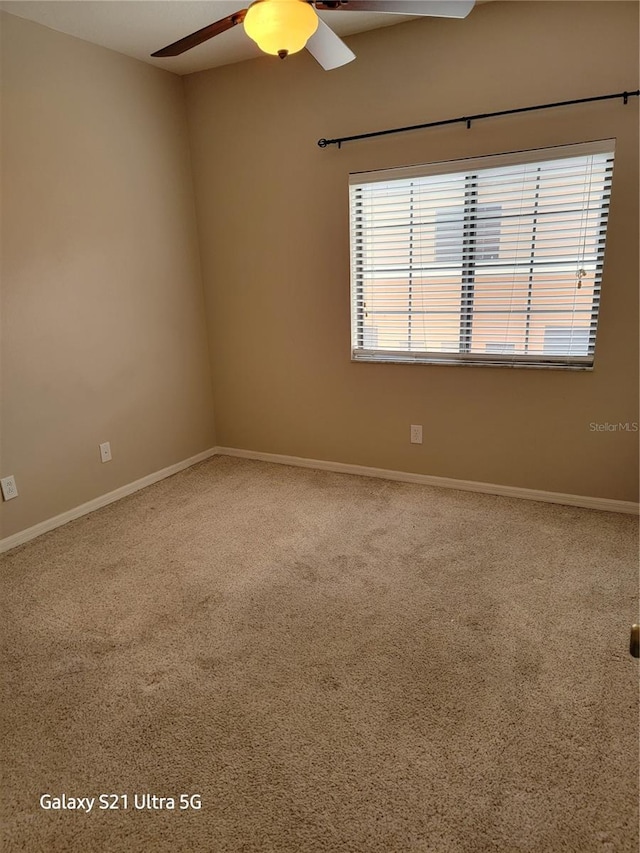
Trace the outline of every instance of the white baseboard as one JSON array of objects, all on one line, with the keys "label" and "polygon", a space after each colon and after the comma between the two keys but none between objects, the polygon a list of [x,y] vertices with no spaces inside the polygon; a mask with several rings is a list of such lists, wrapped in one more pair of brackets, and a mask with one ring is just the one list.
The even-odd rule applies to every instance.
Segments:
[{"label": "white baseboard", "polygon": [[556,493],[512,486],[500,485],[349,464],[226,447],[213,447],[194,456],[158,471],[10,536],[0,540],[0,553],[5,552],[82,516],[90,513],[211,457],[221,455],[251,459],[274,463],[329,471],[473,492],[629,514],[639,514],[639,503],[612,499]]},{"label": "white baseboard", "polygon": [[391,480],[502,496],[628,514],[638,514],[640,507],[638,503],[620,500],[558,493],[511,486],[470,481],[349,464],[233,448],[216,447],[217,454],[251,459],[274,463]]},{"label": "white baseboard", "polygon": [[148,486],[173,475],[217,454],[217,448],[211,448],[185,460],[160,470],[85,503],[54,517],[0,540],[0,554],[27,542],[42,534],[50,531],[80,517],[95,511]]}]

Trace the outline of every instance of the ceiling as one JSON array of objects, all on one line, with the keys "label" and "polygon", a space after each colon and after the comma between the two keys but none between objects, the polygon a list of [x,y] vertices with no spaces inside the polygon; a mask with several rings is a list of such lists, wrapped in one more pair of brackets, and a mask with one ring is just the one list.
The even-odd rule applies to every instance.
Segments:
[{"label": "ceiling", "polygon": [[[3,0],[0,8],[7,12],[182,75],[237,62],[261,55],[260,51],[239,26],[177,57],[161,59],[150,58],[150,53],[186,35],[247,6],[248,0]],[[413,19],[407,16],[343,11],[318,13],[335,32],[343,36],[400,23]]]}]

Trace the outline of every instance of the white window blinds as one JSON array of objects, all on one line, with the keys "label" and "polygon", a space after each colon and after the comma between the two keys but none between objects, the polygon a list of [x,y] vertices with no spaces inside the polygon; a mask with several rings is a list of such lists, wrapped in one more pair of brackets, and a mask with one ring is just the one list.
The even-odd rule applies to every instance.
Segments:
[{"label": "white window blinds", "polygon": [[589,367],[593,364],[615,142],[609,141],[350,175],[350,206],[352,309],[352,351],[353,359],[450,363],[528,364],[535,366]]}]

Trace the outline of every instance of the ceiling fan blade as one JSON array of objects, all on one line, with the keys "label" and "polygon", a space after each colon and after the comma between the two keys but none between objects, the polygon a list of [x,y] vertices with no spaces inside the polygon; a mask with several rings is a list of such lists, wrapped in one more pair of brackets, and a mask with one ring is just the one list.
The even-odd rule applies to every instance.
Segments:
[{"label": "ceiling fan blade", "polygon": [[321,66],[327,71],[344,65],[355,59],[355,55],[327,24],[319,18],[317,30],[307,42],[306,48]]},{"label": "ceiling fan blade", "polygon": [[330,0],[316,0],[315,5],[316,9],[331,11],[361,11],[400,14],[404,15],[458,18],[465,18],[471,11],[475,4],[475,0],[339,0],[335,3]]},{"label": "ceiling fan blade", "polygon": [[230,29],[238,24],[242,23],[245,17],[247,10],[245,9],[207,26],[161,49],[151,54],[152,57],[170,57],[179,55],[195,47],[221,33]]}]

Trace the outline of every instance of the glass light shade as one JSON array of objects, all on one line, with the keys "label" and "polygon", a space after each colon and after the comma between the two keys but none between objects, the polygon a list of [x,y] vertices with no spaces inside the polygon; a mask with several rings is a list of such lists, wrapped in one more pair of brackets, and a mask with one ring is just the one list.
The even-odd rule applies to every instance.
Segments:
[{"label": "glass light shade", "polygon": [[282,56],[302,50],[308,40],[316,30],[318,25],[318,18],[312,6],[304,0],[256,0],[249,8],[244,20],[245,31],[265,53]]}]

